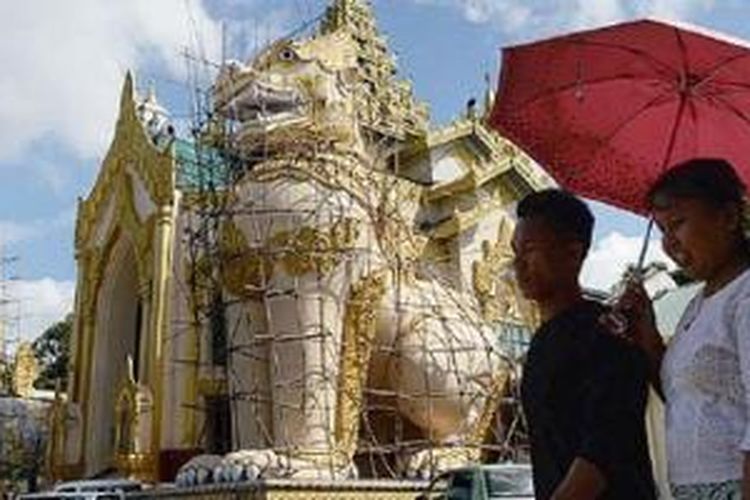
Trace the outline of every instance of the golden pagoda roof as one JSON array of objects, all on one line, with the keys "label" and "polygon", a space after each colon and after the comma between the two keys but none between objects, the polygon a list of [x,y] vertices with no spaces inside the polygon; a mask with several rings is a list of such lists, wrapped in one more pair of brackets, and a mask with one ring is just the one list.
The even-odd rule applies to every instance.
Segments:
[{"label": "golden pagoda roof", "polygon": [[352,37],[357,47],[358,72],[357,78],[363,100],[358,107],[360,118],[365,125],[379,133],[399,139],[424,135],[427,129],[429,112],[426,104],[416,100],[413,95],[411,81],[396,79],[397,66],[386,40],[380,32],[372,8],[366,0],[335,0],[327,9],[320,26],[320,35],[342,32]]}]

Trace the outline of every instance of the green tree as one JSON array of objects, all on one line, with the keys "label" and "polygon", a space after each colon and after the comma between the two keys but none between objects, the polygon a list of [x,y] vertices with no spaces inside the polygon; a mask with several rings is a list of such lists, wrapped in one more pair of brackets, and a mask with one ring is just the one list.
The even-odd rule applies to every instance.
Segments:
[{"label": "green tree", "polygon": [[73,317],[70,313],[64,320],[58,322],[46,329],[44,333],[32,343],[32,347],[40,365],[40,373],[35,387],[42,389],[54,389],[57,380],[61,381],[63,388],[67,381],[71,337],[73,326]]}]

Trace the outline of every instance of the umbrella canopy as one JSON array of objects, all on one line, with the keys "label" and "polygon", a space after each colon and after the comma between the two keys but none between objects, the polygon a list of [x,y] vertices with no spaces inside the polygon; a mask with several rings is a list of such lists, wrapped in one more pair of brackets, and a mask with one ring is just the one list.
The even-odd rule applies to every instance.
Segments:
[{"label": "umbrella canopy", "polygon": [[743,42],[698,28],[652,20],[638,20],[504,49],[498,95],[489,123],[546,168],[562,186],[578,194],[639,213],[647,212],[646,193],[658,176],[670,165],[695,157],[722,157],[733,163],[744,180],[750,185],[750,46]]}]

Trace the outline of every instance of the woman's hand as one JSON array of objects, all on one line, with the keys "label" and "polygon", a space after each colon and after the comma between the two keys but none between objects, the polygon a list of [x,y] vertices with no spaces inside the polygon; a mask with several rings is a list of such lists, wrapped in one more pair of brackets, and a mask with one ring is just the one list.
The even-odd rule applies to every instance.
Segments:
[{"label": "woman's hand", "polygon": [[637,279],[629,279],[626,285],[625,291],[613,307],[613,312],[627,319],[627,326],[623,335],[647,352],[659,346],[663,347],[663,341],[657,329],[653,305],[641,281]]},{"label": "woman's hand", "polygon": [[634,344],[644,351],[649,363],[649,378],[656,391],[663,398],[660,376],[661,365],[665,349],[664,342],[657,328],[653,306],[651,301],[641,281],[636,279],[632,279],[627,282],[625,290],[612,309],[612,316],[625,318],[624,329],[616,334]]}]

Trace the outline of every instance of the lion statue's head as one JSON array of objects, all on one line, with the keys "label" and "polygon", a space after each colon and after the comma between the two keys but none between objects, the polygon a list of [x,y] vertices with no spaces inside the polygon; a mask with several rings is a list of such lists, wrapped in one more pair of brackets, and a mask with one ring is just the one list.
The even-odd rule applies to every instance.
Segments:
[{"label": "lion statue's head", "polygon": [[215,106],[221,116],[233,122],[235,138],[240,146],[250,149],[263,145],[307,141],[326,141],[347,147],[359,147],[361,138],[357,134],[355,106],[354,78],[357,62],[356,50],[353,41],[346,33],[336,33],[300,42],[291,40],[278,41],[262,52],[248,64],[228,63],[221,72],[215,85]]},{"label": "lion statue's head", "polygon": [[410,84],[395,78],[395,65],[383,39],[377,32],[368,7],[362,3],[349,1],[346,10],[338,11],[336,5],[330,8],[318,32],[312,36],[298,40],[288,39],[276,41],[245,64],[233,62],[223,66],[214,88],[215,111],[230,125],[229,133],[237,147],[246,152],[290,151],[296,148],[331,147],[362,152],[375,142],[403,141],[423,135],[426,129],[427,108],[413,99]]}]

